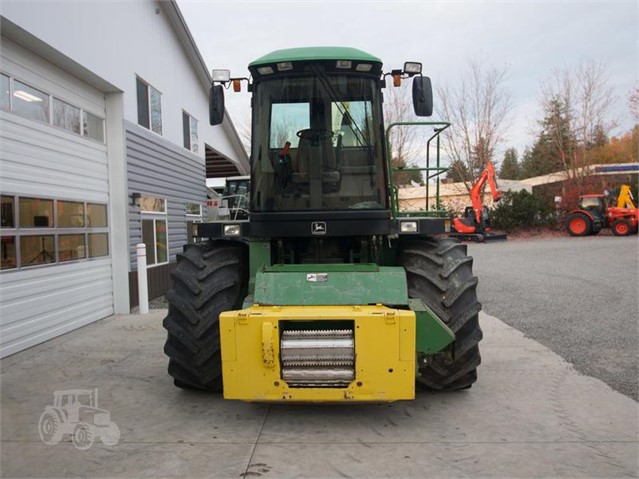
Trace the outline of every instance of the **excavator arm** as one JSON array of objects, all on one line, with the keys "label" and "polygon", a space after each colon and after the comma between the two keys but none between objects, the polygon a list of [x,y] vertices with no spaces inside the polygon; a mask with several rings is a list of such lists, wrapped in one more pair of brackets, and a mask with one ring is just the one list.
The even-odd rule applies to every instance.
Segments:
[{"label": "excavator arm", "polygon": [[637,208],[633,200],[634,200],[631,190],[629,185],[624,184],[620,186],[620,191],[616,201],[616,208],[630,208],[635,209]]},{"label": "excavator arm", "polygon": [[500,200],[502,196],[497,186],[496,175],[493,164],[489,161],[476,182],[471,189],[470,196],[477,224],[481,224],[483,206],[482,195],[485,186],[488,181],[489,184],[492,198],[495,203]]}]

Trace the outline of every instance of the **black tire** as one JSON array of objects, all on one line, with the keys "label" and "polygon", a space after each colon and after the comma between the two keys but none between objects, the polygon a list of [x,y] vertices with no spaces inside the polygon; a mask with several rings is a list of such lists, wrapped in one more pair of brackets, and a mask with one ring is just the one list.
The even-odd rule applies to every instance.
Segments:
[{"label": "black tire", "polygon": [[472,273],[472,257],[467,256],[467,246],[454,239],[445,239],[411,240],[402,245],[399,257],[399,264],[403,265],[407,273],[409,297],[422,299],[447,325],[455,334],[456,339],[452,347],[452,354],[445,352],[428,357],[425,364],[420,364],[416,384],[420,389],[439,390],[456,390],[470,388],[477,379],[477,368],[481,362],[478,344],[483,335],[479,323],[478,316],[481,306],[477,299],[476,291],[478,280]]},{"label": "black tire", "polygon": [[183,253],[177,255],[177,266],[172,273],[172,287],[166,294],[169,307],[167,316],[164,320],[163,324],[168,333],[164,351],[169,358],[168,372],[174,379],[174,384],[179,388],[196,389],[214,392],[222,392],[222,370],[219,325],[219,316],[221,312],[238,309],[241,305],[245,282],[244,265],[245,251],[242,244],[226,242],[224,243],[206,243],[190,245]]},{"label": "black tire", "polygon": [[566,229],[570,236],[578,237],[591,235],[593,230],[593,222],[586,214],[577,212],[569,215],[566,221]]}]

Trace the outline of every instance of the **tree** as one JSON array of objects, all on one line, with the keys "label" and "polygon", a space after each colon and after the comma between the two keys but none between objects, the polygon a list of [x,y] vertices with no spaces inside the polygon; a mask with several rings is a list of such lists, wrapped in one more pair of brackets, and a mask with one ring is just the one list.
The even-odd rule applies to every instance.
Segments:
[{"label": "tree", "polygon": [[[391,129],[390,139],[391,162],[394,168],[411,168],[419,167],[416,163],[417,151],[414,145],[420,138],[418,127],[410,126],[398,126]],[[385,95],[384,114],[384,121],[387,127],[393,123],[416,121],[419,119],[413,113],[412,97],[408,82],[403,82],[401,87],[389,87]],[[417,171],[399,172],[394,174],[394,182],[398,185],[409,185],[411,181],[423,184],[423,178],[421,172]]]},{"label": "tree", "polygon": [[499,178],[503,179],[507,179],[516,180],[520,178],[520,171],[521,169],[518,160],[518,154],[516,148],[510,148],[504,153],[504,157],[499,172]]},{"label": "tree", "polygon": [[636,122],[639,122],[639,86],[635,86],[629,93],[628,98],[628,104],[632,116]]},{"label": "tree", "polygon": [[[503,84],[507,69],[487,68],[484,61],[471,60],[467,72],[456,87],[439,87],[438,92],[441,99],[442,116],[452,124],[444,133],[444,149],[456,169],[455,174],[459,176],[463,174],[467,188],[470,189],[489,161],[493,160],[496,148],[502,143],[506,132],[508,119],[512,106],[510,93]],[[460,167],[465,164],[465,171]]]},{"label": "tree", "polygon": [[556,96],[548,99],[545,104],[544,118],[537,122],[540,129],[532,148],[525,152],[522,164],[522,178],[526,178],[543,175],[564,170],[565,162],[563,156],[565,150],[573,147],[574,138],[570,132],[569,123],[569,116],[563,100]]},{"label": "tree", "polygon": [[[542,110],[546,119],[552,122],[548,131],[552,145],[556,150],[562,170],[575,180],[580,189],[583,178],[589,174],[588,167],[593,161],[592,149],[607,138],[607,135],[617,125],[608,119],[608,112],[614,98],[606,80],[604,65],[595,61],[583,62],[573,69],[554,70],[550,77],[542,83]],[[552,114],[558,109],[559,115]]]},{"label": "tree", "polygon": [[468,169],[465,163],[460,160],[453,160],[450,166],[450,170],[447,174],[447,179],[453,182],[465,182],[469,176]]}]

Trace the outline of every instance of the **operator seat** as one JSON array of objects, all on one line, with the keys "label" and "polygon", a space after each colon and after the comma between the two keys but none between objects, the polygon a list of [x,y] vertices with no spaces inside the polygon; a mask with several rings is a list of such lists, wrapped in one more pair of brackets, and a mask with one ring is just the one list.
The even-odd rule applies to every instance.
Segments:
[{"label": "operator seat", "polygon": [[[335,151],[332,141],[332,135],[328,135],[316,130],[304,130],[304,133],[300,135],[296,159],[293,163],[293,170],[291,176],[291,182],[298,184],[308,183],[314,180],[319,180],[323,183],[330,184],[335,184],[339,183],[341,175],[337,168],[337,163]],[[307,134],[305,132],[312,132]]]}]

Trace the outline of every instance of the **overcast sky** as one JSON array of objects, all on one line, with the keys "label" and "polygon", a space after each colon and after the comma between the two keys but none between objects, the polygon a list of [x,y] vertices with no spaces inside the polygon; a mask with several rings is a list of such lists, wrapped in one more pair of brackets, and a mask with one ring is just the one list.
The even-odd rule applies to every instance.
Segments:
[{"label": "overcast sky", "polygon": [[[628,93],[638,82],[639,5],[638,1],[414,1],[410,2],[390,1],[232,1],[178,0],[178,4],[208,67],[231,69],[231,76],[248,76],[247,65],[256,58],[277,49],[306,46],[348,46],[361,49],[382,59],[385,71],[401,67],[405,61],[422,61],[424,74],[431,77],[434,85],[456,83],[471,59],[483,58],[491,66],[508,69],[504,86],[511,91],[513,102],[512,125],[508,130],[505,147],[515,146],[521,155],[523,148],[534,141],[530,131],[538,117],[540,82],[549,77],[555,68],[575,67],[580,61],[596,60],[606,65],[608,83],[617,99],[611,110],[611,117],[621,125],[612,134],[622,134],[633,126],[627,104]],[[250,116],[248,93],[234,94],[229,90],[226,95],[226,107],[240,132],[248,124]]]}]

